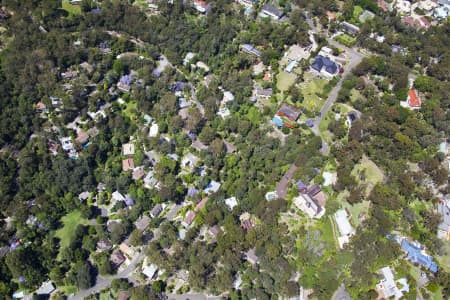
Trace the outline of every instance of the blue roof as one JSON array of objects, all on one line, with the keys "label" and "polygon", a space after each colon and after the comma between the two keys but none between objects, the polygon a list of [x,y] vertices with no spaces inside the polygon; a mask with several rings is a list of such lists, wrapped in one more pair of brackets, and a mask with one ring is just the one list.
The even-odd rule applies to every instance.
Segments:
[{"label": "blue roof", "polygon": [[276,116],[274,116],[273,120],[272,118],[272,122],[273,122],[279,127],[283,127],[284,125],[284,123],[280,117]]},{"label": "blue roof", "polygon": [[307,121],[305,122],[308,127],[313,127],[314,125],[314,121],[311,119],[307,119],[309,120],[305,120]]},{"label": "blue roof", "polygon": [[135,203],[133,199],[130,195],[127,195],[125,199],[125,201],[124,201],[127,206],[133,206]]},{"label": "blue roof", "polygon": [[130,85],[132,81],[132,79],[130,75],[125,75],[120,78],[120,82],[124,84]]},{"label": "blue roof", "polygon": [[412,244],[408,241],[404,239],[401,244],[401,247],[403,251],[407,252],[407,258],[411,261],[419,264],[423,266],[429,270],[433,272],[437,272],[439,268],[437,264],[433,262],[433,258],[430,256],[426,255],[421,252],[421,249]]},{"label": "blue roof", "polygon": [[302,190],[303,189],[307,189],[307,187],[303,182],[299,180],[296,184],[298,188],[298,189]]},{"label": "blue roof", "polygon": [[198,190],[194,188],[189,188],[188,191],[188,196],[192,197],[198,193]]}]

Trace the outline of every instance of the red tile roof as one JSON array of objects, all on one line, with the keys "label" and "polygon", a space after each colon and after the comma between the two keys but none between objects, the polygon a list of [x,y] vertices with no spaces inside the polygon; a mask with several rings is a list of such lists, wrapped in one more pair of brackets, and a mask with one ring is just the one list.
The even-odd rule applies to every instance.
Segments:
[{"label": "red tile roof", "polygon": [[210,198],[206,197],[204,198],[196,205],[195,210],[197,212],[205,206],[207,201],[208,201],[208,199]]},{"label": "red tile roof", "polygon": [[134,169],[135,165],[134,164],[134,160],[131,158],[129,158],[122,161],[122,167],[123,171],[131,170]]},{"label": "red tile roof", "polygon": [[408,105],[412,107],[420,107],[421,105],[421,101],[417,94],[416,90],[410,89],[408,93],[408,97],[407,102],[408,100]]}]

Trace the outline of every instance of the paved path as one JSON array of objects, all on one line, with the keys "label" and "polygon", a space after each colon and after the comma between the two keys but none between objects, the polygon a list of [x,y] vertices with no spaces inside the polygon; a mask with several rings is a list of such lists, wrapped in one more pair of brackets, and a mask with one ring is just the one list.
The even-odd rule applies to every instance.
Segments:
[{"label": "paved path", "polygon": [[344,285],[341,285],[337,291],[335,293],[332,298],[332,300],[351,300],[351,298],[349,294],[345,291],[345,289]]},{"label": "paved path", "polygon": [[294,164],[292,164],[288,171],[287,171],[283,177],[279,182],[276,187],[276,191],[278,195],[279,198],[284,199],[286,199],[285,198],[287,194],[287,189],[290,181],[294,175],[296,170],[297,170],[297,166]]},{"label": "paved path", "polygon": [[109,277],[103,277],[99,275],[94,286],[88,289],[79,291],[78,293],[72,296],[68,296],[70,300],[81,300],[88,296],[99,292],[107,288],[111,285],[112,280],[120,278],[129,278],[136,268],[137,265],[144,259],[145,255],[144,250],[135,256],[132,260],[128,266],[123,270],[117,274]]}]

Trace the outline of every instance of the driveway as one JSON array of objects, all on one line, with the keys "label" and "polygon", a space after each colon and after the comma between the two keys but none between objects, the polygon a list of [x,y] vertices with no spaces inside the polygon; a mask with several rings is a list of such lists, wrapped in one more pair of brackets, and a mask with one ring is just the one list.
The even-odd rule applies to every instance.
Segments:
[{"label": "driveway", "polygon": [[279,198],[284,199],[286,199],[285,198],[287,194],[287,190],[289,183],[294,175],[296,170],[297,170],[297,166],[294,164],[292,164],[290,168],[279,182],[276,187],[276,191],[278,195]]},{"label": "driveway", "polygon": [[332,298],[332,300],[351,300],[351,298],[349,294],[345,291],[345,289],[344,285],[341,285],[337,291],[335,293]]}]

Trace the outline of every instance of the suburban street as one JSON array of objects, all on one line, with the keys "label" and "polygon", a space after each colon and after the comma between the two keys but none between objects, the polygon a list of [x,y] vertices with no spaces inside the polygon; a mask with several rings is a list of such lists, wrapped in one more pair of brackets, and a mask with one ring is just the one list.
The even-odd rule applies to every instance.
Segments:
[{"label": "suburban street", "polygon": [[128,266],[123,270],[117,274],[110,277],[103,277],[99,275],[97,276],[96,283],[94,286],[88,289],[79,291],[78,293],[72,296],[69,296],[69,299],[74,300],[81,300],[88,296],[99,292],[111,285],[112,280],[120,278],[129,278],[136,268],[137,265],[144,259],[145,255],[144,251],[142,251],[136,256],[135,256]]},{"label": "suburban street", "polygon": [[[339,92],[346,77],[362,60],[364,57],[364,55],[353,49],[345,46],[337,42],[331,38],[327,38],[327,42],[332,46],[339,48],[345,51],[349,58],[349,63],[344,67],[344,71],[340,79],[336,85],[331,91],[327,99],[320,112],[319,116],[316,117],[314,121],[314,125],[312,128],[313,133],[318,136],[320,135],[319,128],[320,123],[326,115],[328,111],[333,104],[336,100]],[[306,21],[310,27],[313,32],[318,35],[319,31],[311,19],[307,16]],[[328,155],[329,151],[329,147],[326,141],[322,140],[322,147],[321,151],[324,155]]]}]

